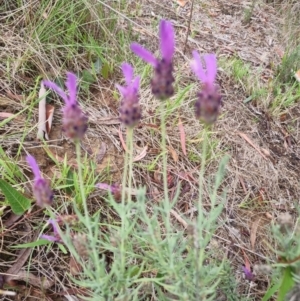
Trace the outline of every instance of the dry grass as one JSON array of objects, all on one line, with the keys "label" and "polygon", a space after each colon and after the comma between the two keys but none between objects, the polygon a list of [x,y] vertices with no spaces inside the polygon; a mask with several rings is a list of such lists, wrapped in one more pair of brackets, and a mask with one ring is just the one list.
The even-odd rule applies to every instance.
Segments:
[{"label": "dry grass", "polygon": [[[177,185],[181,182],[182,188],[175,210],[191,222],[198,216],[194,201],[198,196],[198,183],[194,181],[201,161],[202,127],[194,117],[193,104],[199,87],[190,71],[188,59],[193,48],[203,53],[215,52],[221,61],[218,81],[222,90],[224,104],[220,118],[211,130],[204,187],[204,209],[210,211],[209,190],[212,175],[216,174],[220,158],[229,153],[231,159],[226,167],[227,173],[222,187],[226,192],[226,203],[224,211],[219,219],[219,226],[209,247],[227,256],[238,285],[238,293],[247,300],[261,300],[270,282],[270,277],[258,275],[256,282],[248,282],[243,279],[241,268],[247,256],[252,266],[276,261],[276,255],[270,246],[276,247],[270,233],[270,226],[281,212],[294,213],[300,193],[298,182],[300,174],[300,135],[299,110],[296,105],[275,112],[269,108],[274,100],[270,86],[276,74],[276,68],[281,60],[279,50],[287,51],[281,47],[295,47],[300,40],[299,28],[294,23],[299,19],[294,12],[300,12],[299,3],[290,1],[267,3],[256,1],[249,21],[245,24],[245,14],[251,6],[247,2],[235,1],[195,1],[190,35],[187,46],[187,55],[182,55],[187,29],[190,1],[182,8],[174,1],[144,0],[137,4],[132,2],[122,7],[115,7],[117,12],[110,20],[109,7],[105,7],[100,20],[96,4],[86,0],[90,5],[76,8],[84,18],[79,26],[83,31],[69,38],[80,42],[72,48],[60,35],[57,41],[50,40],[51,34],[40,31],[43,35],[36,35],[34,29],[41,24],[40,1],[30,1],[20,8],[14,8],[7,1],[0,15],[0,46],[3,50],[0,55],[0,111],[15,113],[27,108],[20,120],[15,120],[0,129],[2,136],[1,143],[11,161],[17,161],[26,174],[23,153],[27,151],[36,155],[46,175],[58,179],[61,171],[48,157],[40,142],[35,141],[37,110],[31,104],[37,97],[36,77],[53,77],[63,75],[65,70],[81,71],[88,68],[96,55],[100,53],[113,68],[115,74],[106,79],[99,76],[87,92],[82,92],[80,99],[84,109],[89,114],[90,128],[83,144],[89,160],[95,163],[96,173],[109,182],[121,182],[123,163],[123,151],[119,137],[119,124],[106,121],[117,117],[118,103],[113,85],[119,80],[116,66],[122,60],[134,60],[120,41],[122,37],[118,32],[132,29],[132,38],[155,51],[157,43],[153,38],[156,33],[156,25],[161,18],[171,19],[175,27],[177,41],[176,68],[176,85],[179,93],[169,102],[170,113],[167,120],[167,144],[171,149],[168,158],[168,173],[171,197],[175,193]],[[147,145],[147,155],[133,166],[133,187],[145,185],[147,189],[149,212],[163,194],[161,173],[162,159],[157,157],[161,152],[161,136],[159,130],[159,102],[154,100],[147,85],[149,72],[137,61],[138,71],[144,72],[141,95],[143,119],[134,136],[135,156]],[[51,288],[52,292],[60,292],[74,286],[64,272],[69,266],[69,257],[56,247],[49,249],[42,247],[34,252],[24,269],[30,268],[31,274],[56,280]],[[0,270],[4,273],[15,260],[15,254],[10,250],[11,245],[27,242],[26,233],[22,232],[22,223],[9,228],[2,237]],[[53,153],[62,159],[66,153],[69,160],[75,157],[73,146],[65,140],[60,131],[60,103],[53,99],[56,109],[53,128],[48,143]],[[97,190],[89,198],[89,205],[92,212],[101,209],[103,218],[109,223],[115,223],[115,213],[105,205]],[[32,212],[26,216],[29,232],[40,230],[45,218],[41,212]],[[231,59],[237,59],[245,64],[249,64],[250,74],[239,79],[230,66]],[[87,43],[81,50],[85,30],[96,40],[102,38],[105,42],[96,53],[88,53],[94,42]],[[60,213],[73,214],[69,197],[60,191],[57,196]],[[184,156],[181,149],[178,126],[179,116],[184,124],[188,154]],[[107,146],[104,158],[97,163],[97,156],[103,142]],[[17,183],[30,196],[29,176],[25,182]],[[189,86],[182,100],[177,96]],[[3,217],[4,222],[11,212],[7,211]],[[174,217],[172,222],[182,228]],[[256,92],[261,89],[265,90],[262,95]],[[243,102],[254,94],[249,102]],[[240,133],[248,137],[252,145]],[[260,153],[253,146],[260,148]],[[35,289],[32,282],[30,288]]]}]

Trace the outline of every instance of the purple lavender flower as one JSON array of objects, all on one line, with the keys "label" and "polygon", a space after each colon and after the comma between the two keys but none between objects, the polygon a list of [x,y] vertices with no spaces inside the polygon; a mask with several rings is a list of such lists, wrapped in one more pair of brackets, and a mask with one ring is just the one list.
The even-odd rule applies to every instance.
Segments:
[{"label": "purple lavender flower", "polygon": [[75,74],[68,72],[67,77],[66,85],[68,92],[68,96],[56,83],[49,81],[43,81],[44,85],[52,89],[64,100],[65,104],[63,111],[63,130],[69,138],[74,139],[81,139],[84,135],[87,129],[88,125],[88,120],[86,116],[82,111],[78,104],[76,99],[77,89],[76,81],[77,79]]},{"label": "purple lavender flower", "polygon": [[207,54],[202,57],[205,62],[206,72],[203,67],[201,58],[199,54],[195,51],[193,51],[193,55],[194,59],[191,64],[192,69],[198,78],[202,81],[203,85],[202,91],[198,95],[198,99],[195,104],[195,109],[196,117],[201,119],[205,122],[209,124],[215,122],[219,113],[220,109],[222,96],[220,94],[217,87],[214,84],[216,78],[217,70],[217,62],[215,54]]},{"label": "purple lavender flower", "polygon": [[111,185],[110,185],[106,183],[99,183],[95,185],[97,187],[104,190],[109,191],[114,197],[116,201],[119,201],[121,198],[121,186],[119,184],[115,183],[114,183]]},{"label": "purple lavender flower", "polygon": [[56,220],[50,219],[48,222],[49,225],[50,223],[53,229],[53,235],[49,235],[43,234],[40,236],[40,238],[45,239],[51,242],[62,242],[62,240],[59,234]]},{"label": "purple lavender flower", "polygon": [[126,83],[125,87],[118,85],[116,85],[120,92],[122,96],[121,104],[119,110],[120,116],[120,120],[125,126],[132,127],[136,125],[140,121],[141,117],[141,108],[140,108],[138,91],[139,89],[140,77],[138,76],[134,78],[133,72],[134,73],[133,69],[131,65],[126,63],[122,63],[122,69],[125,79]]},{"label": "purple lavender flower", "polygon": [[26,159],[32,170],[34,174],[33,194],[36,200],[36,204],[41,207],[45,207],[47,205],[52,205],[54,196],[48,181],[41,177],[41,174],[37,163],[34,157],[30,155],[28,155]]},{"label": "purple lavender flower", "polygon": [[245,279],[250,280],[248,281],[252,281],[254,280],[254,276],[252,272],[247,267],[243,266],[242,269],[244,273],[245,277]]},{"label": "purple lavender flower", "polygon": [[157,98],[162,100],[166,99],[170,97],[174,94],[173,81],[174,83],[173,70],[173,56],[175,48],[174,30],[172,25],[169,21],[163,20],[160,23],[160,28],[159,32],[160,38],[160,47],[162,56],[161,60],[155,58],[154,54],[149,51],[140,45],[136,43],[131,44],[131,50],[145,61],[150,64],[154,67],[154,74],[151,81],[152,92]]}]

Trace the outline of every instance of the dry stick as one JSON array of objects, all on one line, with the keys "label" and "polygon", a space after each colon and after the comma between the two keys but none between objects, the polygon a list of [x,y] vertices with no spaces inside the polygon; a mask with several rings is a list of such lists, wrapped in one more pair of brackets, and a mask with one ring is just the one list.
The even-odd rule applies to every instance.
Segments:
[{"label": "dry stick", "polygon": [[194,0],[192,0],[191,5],[190,14],[188,22],[187,32],[185,41],[183,50],[183,54],[185,54],[187,43],[190,30],[191,25],[191,21],[193,12]]}]

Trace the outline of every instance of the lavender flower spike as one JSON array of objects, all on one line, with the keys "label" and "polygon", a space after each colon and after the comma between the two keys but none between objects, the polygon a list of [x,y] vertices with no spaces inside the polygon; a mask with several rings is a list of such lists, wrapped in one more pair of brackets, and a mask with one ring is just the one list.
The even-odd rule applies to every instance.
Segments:
[{"label": "lavender flower spike", "polygon": [[40,236],[40,238],[45,239],[51,242],[62,242],[62,240],[59,234],[57,224],[55,220],[51,219],[48,222],[48,224],[51,224],[53,229],[53,235],[49,235],[43,234]]},{"label": "lavender flower spike", "polygon": [[195,109],[196,117],[201,119],[205,122],[209,124],[215,122],[219,114],[221,103],[222,96],[220,94],[217,87],[215,86],[215,82],[217,71],[217,62],[215,54],[207,54],[202,56],[204,63],[205,61],[206,71],[203,67],[202,61],[200,55],[195,51],[193,51],[193,55],[194,59],[191,64],[192,69],[196,75],[203,84],[202,90],[198,95],[198,99],[195,104]]},{"label": "lavender flower spike", "polygon": [[169,21],[163,20],[160,23],[159,35],[160,37],[160,47],[162,58],[161,60],[157,59],[152,53],[140,45],[136,43],[131,44],[131,50],[145,61],[150,64],[154,67],[154,74],[152,78],[151,83],[152,92],[157,98],[162,100],[166,99],[170,97],[174,94],[173,81],[174,83],[173,70],[173,57],[175,49],[175,45],[174,30],[172,25]]},{"label": "lavender flower spike", "polygon": [[122,96],[121,104],[119,110],[120,116],[120,120],[124,125],[128,127],[132,127],[136,125],[140,121],[141,117],[141,108],[140,108],[138,91],[139,89],[140,77],[138,76],[134,78],[134,73],[133,69],[131,65],[127,63],[123,63],[121,67],[125,78],[126,86],[116,85],[120,92]]},{"label": "lavender flower spike", "polygon": [[52,89],[63,99],[65,103],[65,107],[63,109],[63,130],[69,138],[74,139],[81,139],[84,135],[87,129],[88,125],[88,120],[86,116],[82,111],[77,102],[76,96],[77,92],[77,85],[76,83],[77,79],[75,74],[68,72],[67,75],[67,80],[65,84],[68,91],[68,96],[56,83],[49,81],[43,81],[44,85]]},{"label": "lavender flower spike", "polygon": [[32,170],[34,174],[33,194],[36,200],[36,204],[41,207],[45,207],[47,205],[52,205],[54,196],[49,184],[48,181],[43,178],[42,177],[38,166],[36,161],[34,157],[30,155],[28,155],[26,159]]}]

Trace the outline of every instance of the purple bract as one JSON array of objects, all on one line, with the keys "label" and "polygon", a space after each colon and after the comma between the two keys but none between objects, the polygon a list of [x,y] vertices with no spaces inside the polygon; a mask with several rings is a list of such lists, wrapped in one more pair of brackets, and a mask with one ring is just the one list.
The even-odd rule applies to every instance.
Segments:
[{"label": "purple bract", "polygon": [[36,204],[41,207],[44,207],[48,205],[52,205],[54,196],[49,184],[49,182],[43,178],[42,177],[37,163],[34,157],[30,155],[28,155],[26,159],[34,174],[33,194],[36,200]]},{"label": "purple bract", "polygon": [[77,83],[76,85],[77,78],[75,74],[68,72],[67,77],[66,85],[68,92],[68,96],[56,83],[49,81],[43,81],[44,85],[52,89],[63,99],[65,103],[65,107],[63,109],[63,130],[69,138],[74,139],[81,139],[84,135],[87,129],[88,125],[88,120],[86,116],[82,111],[78,104],[76,97],[77,93]]},{"label": "purple bract", "polygon": [[154,54],[149,51],[140,45],[136,43],[131,43],[131,50],[145,61],[150,64],[154,67],[154,74],[152,78],[151,83],[152,92],[157,98],[162,100],[166,99],[170,97],[174,94],[173,81],[174,83],[173,70],[173,58],[175,47],[174,29],[172,25],[169,21],[163,20],[160,23],[160,28],[159,32],[160,40],[160,47],[162,58],[161,60],[157,59]]},{"label": "purple bract", "polygon": [[139,89],[140,77],[138,76],[134,78],[134,71],[131,65],[127,63],[122,63],[122,70],[125,78],[126,86],[116,85],[122,96],[122,98],[119,111],[120,115],[120,120],[124,125],[128,127],[132,127],[136,125],[140,121],[141,117],[141,110],[139,102]]},{"label": "purple bract", "polygon": [[197,118],[201,118],[205,122],[209,124],[215,122],[219,114],[221,103],[222,96],[220,94],[217,87],[215,86],[215,82],[217,71],[217,62],[215,54],[207,54],[202,56],[206,69],[204,69],[200,55],[195,51],[193,51],[193,55],[194,59],[191,64],[192,69],[203,85],[202,91],[198,93],[198,98],[195,104],[195,113]]},{"label": "purple bract", "polygon": [[255,277],[254,276],[252,272],[250,271],[252,270],[250,270],[244,266],[243,265],[242,269],[244,273],[245,277],[245,279],[250,280],[248,281],[253,281]]},{"label": "purple bract", "polygon": [[58,230],[57,221],[52,219],[51,218],[48,222],[48,224],[51,224],[53,229],[53,235],[49,235],[43,234],[40,236],[40,238],[45,239],[52,242],[62,242],[62,240],[59,234]]}]

